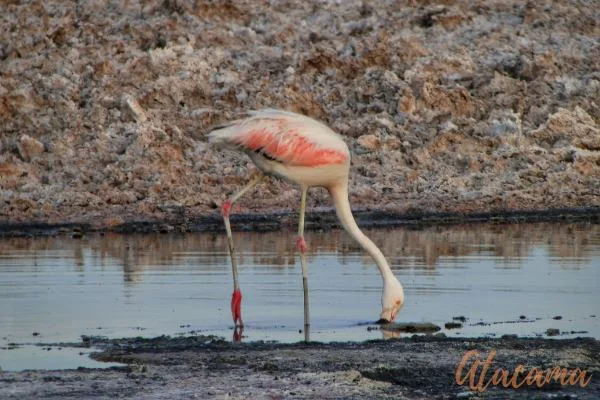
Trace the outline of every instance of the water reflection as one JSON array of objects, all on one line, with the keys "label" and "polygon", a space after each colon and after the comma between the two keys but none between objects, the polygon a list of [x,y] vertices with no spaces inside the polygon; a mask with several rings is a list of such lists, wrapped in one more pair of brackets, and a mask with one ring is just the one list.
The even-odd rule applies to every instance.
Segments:
[{"label": "water reflection", "polygon": [[[395,267],[401,268],[418,265],[434,270],[442,258],[448,257],[452,258],[483,255],[499,257],[510,268],[522,267],[522,260],[530,255],[534,247],[542,245],[548,249],[550,260],[567,268],[575,268],[590,262],[594,248],[600,244],[600,225],[586,224],[561,224],[541,223],[533,224],[491,225],[487,224],[456,226],[431,227],[415,230],[405,228],[365,230]],[[161,234],[127,235],[107,234],[103,236],[93,234],[80,240],[64,237],[28,238],[11,238],[0,240],[0,253],[5,263],[12,260],[16,262],[26,254],[28,262],[19,266],[35,271],[38,265],[36,254],[43,253],[46,259],[49,252],[57,252],[55,257],[72,259],[74,269],[83,273],[86,264],[114,265],[117,261],[123,268],[124,282],[135,284],[141,280],[145,269],[166,270],[171,269],[175,263],[181,266],[198,265],[216,269],[221,265],[228,262],[227,240],[224,234],[216,233],[202,234]],[[236,244],[240,264],[251,265],[268,265],[281,267],[280,272],[297,264],[297,257],[293,232],[277,232],[261,233],[235,232]],[[310,264],[319,253],[334,253],[341,265],[351,261],[360,253],[363,263],[371,265],[372,261],[350,237],[340,230],[307,232],[308,248],[306,261]]]},{"label": "water reflection", "polygon": [[[306,231],[311,313],[310,329],[303,329],[303,294],[300,261],[295,244],[295,232],[234,233],[240,268],[240,283],[244,296],[245,330],[232,330],[229,309],[231,278],[227,240],[224,233],[207,234],[89,235],[80,240],[64,236],[31,239],[13,238],[0,240],[0,334],[0,343],[31,341],[31,332],[42,332],[41,340],[77,340],[82,333],[118,336],[151,335],[191,331],[215,334],[235,339],[297,341],[309,336],[314,340],[361,340],[393,335],[397,332],[367,332],[363,323],[376,320],[380,307],[381,277],[369,256],[342,230],[324,232]],[[600,278],[600,225],[580,223],[541,224],[477,225],[366,230],[367,235],[380,247],[405,287],[407,300],[398,318],[405,322],[432,322],[442,326],[455,315],[466,315],[474,324],[447,334],[488,335],[503,333],[534,334],[556,327],[577,331],[585,330],[600,338],[600,325],[592,315],[598,315],[598,282]],[[520,314],[543,319],[531,324],[497,325],[475,325],[474,322],[518,319]],[[561,314],[565,316],[559,323],[551,318]]]}]

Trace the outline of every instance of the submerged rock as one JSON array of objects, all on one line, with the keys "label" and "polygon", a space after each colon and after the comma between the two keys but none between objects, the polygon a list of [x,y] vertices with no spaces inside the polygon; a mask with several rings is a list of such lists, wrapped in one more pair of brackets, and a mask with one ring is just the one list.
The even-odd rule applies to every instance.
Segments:
[{"label": "submerged rock", "polygon": [[462,323],[453,321],[451,322],[449,322],[445,323],[444,327],[447,329],[456,329],[461,328],[463,327]]},{"label": "submerged rock", "polygon": [[437,332],[442,329],[433,323],[423,322],[419,323],[399,322],[395,322],[393,323],[385,324],[381,325],[381,330],[400,332],[415,333],[428,333]]}]

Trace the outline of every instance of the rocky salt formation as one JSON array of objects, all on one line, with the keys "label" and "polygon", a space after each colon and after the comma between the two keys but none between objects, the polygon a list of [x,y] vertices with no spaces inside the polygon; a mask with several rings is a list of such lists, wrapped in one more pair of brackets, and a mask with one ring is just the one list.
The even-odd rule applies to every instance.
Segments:
[{"label": "rocky salt formation", "polygon": [[[183,215],[190,218],[216,212],[214,207],[246,181],[254,166],[241,155],[216,152],[207,146],[205,133],[211,125],[234,118],[245,110],[272,107],[296,111],[324,121],[343,135],[353,153],[351,199],[356,208],[376,208],[395,212],[432,211],[462,212],[592,206],[600,206],[600,33],[598,10],[582,2],[513,1],[345,2],[164,1],[86,2],[75,5],[52,1],[5,2],[0,19],[0,222],[89,222],[98,227],[109,227],[136,220],[159,220]],[[260,187],[261,196],[249,196],[240,207],[244,213],[296,208],[300,197],[288,184],[274,182]],[[325,191],[314,188],[309,197],[309,207],[330,207]]]}]

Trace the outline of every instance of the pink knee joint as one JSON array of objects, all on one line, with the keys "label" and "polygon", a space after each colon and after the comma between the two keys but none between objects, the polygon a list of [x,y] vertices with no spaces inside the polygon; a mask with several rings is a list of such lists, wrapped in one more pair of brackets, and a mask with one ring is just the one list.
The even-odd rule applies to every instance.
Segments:
[{"label": "pink knee joint", "polygon": [[229,199],[222,204],[221,209],[222,215],[227,218],[229,217],[231,212],[232,207],[232,203]]},{"label": "pink knee joint", "polygon": [[296,243],[298,249],[301,253],[305,253],[307,249],[307,245],[305,241],[304,237],[298,237]]}]

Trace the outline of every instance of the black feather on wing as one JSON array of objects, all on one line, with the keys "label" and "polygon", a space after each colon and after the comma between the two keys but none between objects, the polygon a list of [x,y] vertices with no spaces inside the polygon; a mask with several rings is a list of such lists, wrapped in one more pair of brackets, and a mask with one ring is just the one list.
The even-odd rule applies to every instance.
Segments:
[{"label": "black feather on wing", "polygon": [[281,160],[277,159],[267,152],[265,150],[262,146],[261,148],[255,149],[254,152],[258,154],[271,161],[274,161],[281,162]]}]

